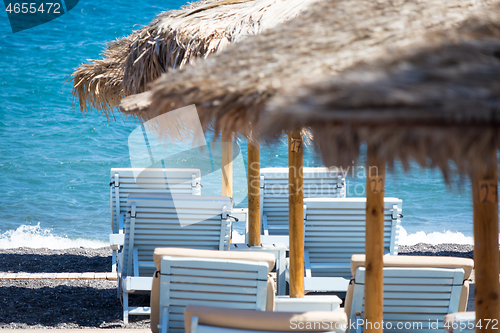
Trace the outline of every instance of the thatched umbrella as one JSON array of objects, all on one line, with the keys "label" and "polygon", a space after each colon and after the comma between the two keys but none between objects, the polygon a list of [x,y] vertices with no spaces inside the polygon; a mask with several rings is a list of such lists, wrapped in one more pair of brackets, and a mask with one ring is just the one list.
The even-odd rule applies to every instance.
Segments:
[{"label": "thatched umbrella", "polygon": [[[500,6],[486,11],[481,11],[454,30],[437,32],[426,35],[422,41],[407,48],[391,50],[391,57],[366,64],[358,64],[340,74],[282,94],[268,105],[269,111],[265,113],[262,132],[270,136],[306,126],[312,129],[315,143],[320,147],[326,165],[346,165],[358,158],[360,144],[368,144],[368,157],[382,166],[400,159],[407,168],[411,159],[415,160],[423,167],[439,167],[449,181],[454,169],[470,176],[472,183],[474,232],[475,298],[476,319],[483,327],[476,327],[476,331],[493,331],[492,327],[485,328],[488,321],[500,320],[499,285],[498,165],[497,153],[500,148]],[[367,195],[373,196],[370,185],[373,180],[367,175]],[[367,236],[376,232],[367,220]],[[383,235],[377,234],[378,242],[383,242]],[[366,293],[372,290],[368,287],[368,269]],[[372,258],[376,263],[372,268],[378,266],[377,258]],[[383,201],[383,193],[376,193]],[[379,213],[368,208],[367,212]],[[364,305],[369,306],[367,298]]]},{"label": "thatched umbrella", "polygon": [[[107,114],[112,112],[113,108],[118,106],[121,99],[126,96],[146,91],[148,84],[171,68],[181,68],[187,64],[193,64],[197,58],[205,58],[211,54],[222,50],[232,43],[238,42],[250,35],[258,34],[296,16],[313,5],[317,0],[202,0],[183,7],[179,10],[168,11],[159,15],[147,26],[131,34],[110,44],[104,53],[104,60],[93,60],[91,64],[81,65],[72,75],[74,96],[78,96],[81,112],[88,112],[92,107]],[[232,196],[232,143],[224,143],[223,147],[222,164],[222,195]],[[254,185],[260,181],[260,159],[258,146],[249,144],[250,167],[248,181]],[[260,219],[260,186],[249,186],[250,220]],[[260,239],[254,237],[250,244],[255,245],[260,244]],[[251,234],[260,236],[260,229],[258,233]]]},{"label": "thatched umbrella", "polygon": [[[295,19],[257,36],[253,36],[235,46],[199,63],[195,68],[184,68],[162,77],[155,82],[149,94],[125,99],[121,106],[122,111],[144,119],[148,119],[185,105],[196,104],[202,120],[205,124],[213,122],[216,130],[231,137],[231,132],[237,132],[251,136],[252,126],[259,122],[260,114],[268,101],[282,89],[314,78],[336,73],[360,61],[386,56],[392,48],[406,45],[415,40],[422,40],[425,31],[452,27],[470,16],[472,11],[487,5],[496,4],[498,0],[477,1],[473,0],[450,0],[446,1],[424,0],[393,1],[343,0],[325,0],[318,3],[309,11]],[[290,295],[300,297],[303,293],[303,233],[301,184],[302,178],[289,180],[290,190]],[[301,138],[296,129],[289,136],[289,163],[298,162],[290,167],[297,171],[301,165]],[[381,307],[367,307],[367,319],[373,322],[381,320]],[[377,317],[370,317],[372,308],[376,308]],[[141,108],[137,106],[142,97]]]},{"label": "thatched umbrella", "polygon": [[78,98],[81,112],[89,112],[91,108],[107,113],[112,112],[114,107],[118,107],[121,99],[126,96],[147,91],[147,85],[171,68],[179,68],[194,62],[197,57],[205,58],[211,54],[222,50],[232,43],[241,41],[250,35],[258,34],[294,17],[311,6],[317,0],[201,0],[187,5],[178,10],[167,11],[160,14],[148,25],[127,36],[110,43],[103,54],[104,58],[100,60],[91,60],[90,64],[81,64],[71,76],[74,96]]},{"label": "thatched umbrella", "polygon": [[283,87],[316,77],[338,72],[355,63],[388,55],[392,47],[403,46],[421,37],[428,30],[452,27],[468,17],[476,9],[499,2],[499,0],[449,0],[445,1],[427,0],[390,1],[346,0],[322,0],[297,18],[258,35],[248,38],[237,45],[202,61],[198,61],[197,66],[188,66],[165,75],[153,83],[149,93],[124,99],[121,104],[122,112],[150,120],[158,115],[186,105],[195,104],[204,123],[214,122],[217,130],[227,129],[226,133],[236,132],[247,134],[251,132],[251,124],[258,120],[260,111],[267,101]]}]

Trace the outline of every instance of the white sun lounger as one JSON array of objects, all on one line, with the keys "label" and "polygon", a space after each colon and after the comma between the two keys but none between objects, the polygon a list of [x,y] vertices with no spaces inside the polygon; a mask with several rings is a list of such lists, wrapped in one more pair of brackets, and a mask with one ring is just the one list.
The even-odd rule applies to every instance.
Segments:
[{"label": "white sun lounger", "polygon": [[[261,177],[261,220],[262,230],[261,243],[280,243],[289,244],[288,235],[289,212],[288,203],[288,168],[263,168],[260,173]],[[346,197],[345,184],[345,172],[330,170],[324,167],[308,167],[303,169],[303,182],[304,198],[335,197]]]},{"label": "white sun lounger", "polygon": [[235,309],[273,310],[274,304],[274,291],[272,279],[268,274],[274,266],[275,260],[274,255],[266,252],[232,251],[204,251],[189,249],[169,248],[155,250],[154,260],[159,274],[155,275],[151,297],[151,328],[154,333],[159,332],[179,333],[184,331],[184,308],[188,305],[202,305],[214,307],[223,307]]},{"label": "white sun lounger", "polygon": [[116,272],[116,256],[124,241],[123,231],[124,225],[124,218],[126,211],[127,203],[127,199],[130,194],[148,193],[157,194],[184,194],[201,195],[201,189],[200,178],[201,174],[199,169],[163,169],[153,168],[144,170],[131,168],[111,168],[110,194],[112,234],[110,236],[110,244],[113,250],[112,267],[112,271]]},{"label": "white sun lounger", "polygon": [[[384,261],[384,296],[383,321],[387,332],[422,332],[427,333],[444,332],[443,317],[450,312],[464,311],[467,305],[469,289],[468,280],[474,264],[472,259],[447,257],[405,256],[385,256]],[[350,285],[346,296],[345,311],[351,322],[364,318],[364,286],[365,280],[364,255],[354,255],[352,259],[352,267],[354,278]],[[364,331],[362,325],[356,325],[355,329],[349,333]]]},{"label": "white sun lounger", "polygon": [[188,305],[184,314],[184,320],[186,329],[186,333],[264,333],[295,332],[333,332],[342,333],[346,331],[347,323],[347,319],[346,314],[342,311],[275,312],[247,310]]},{"label": "white sun lounger", "polygon": [[123,259],[119,261],[120,280],[123,299],[123,308],[124,322],[128,323],[128,314],[149,314],[149,308],[128,308],[128,293],[151,291],[152,279],[155,269],[153,254],[156,247],[179,247],[199,249],[227,250],[230,242],[231,219],[229,213],[232,207],[232,198],[219,196],[167,195],[138,194],[136,195],[129,195],[127,216],[125,226],[125,243],[123,251]]},{"label": "white sun lounger", "polygon": [[[312,198],[304,199],[305,225],[304,235],[305,235],[304,251],[305,257],[305,276],[304,283],[306,291],[336,291],[345,292],[351,277],[350,262],[352,254],[365,253],[366,198]],[[399,235],[401,222],[402,200],[395,198],[384,198],[384,250],[386,254],[397,255],[398,251]]]}]

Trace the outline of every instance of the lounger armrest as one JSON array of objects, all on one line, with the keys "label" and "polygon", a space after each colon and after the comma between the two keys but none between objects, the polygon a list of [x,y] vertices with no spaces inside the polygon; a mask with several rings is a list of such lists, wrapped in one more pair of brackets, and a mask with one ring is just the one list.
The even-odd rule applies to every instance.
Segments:
[{"label": "lounger armrest", "polygon": [[162,313],[161,317],[162,319],[161,324],[158,325],[158,329],[160,330],[160,333],[167,333],[168,325],[168,307],[165,307],[162,309]]},{"label": "lounger armrest", "polygon": [[198,318],[197,316],[193,316],[192,319],[191,324],[191,328],[190,332],[186,332],[189,333],[196,333],[198,326]]},{"label": "lounger armrest", "polygon": [[110,246],[112,250],[118,250],[124,245],[125,239],[125,234],[110,234],[109,238]]},{"label": "lounger armrest", "polygon": [[350,269],[350,263],[311,263],[310,266],[311,268],[316,269]]}]

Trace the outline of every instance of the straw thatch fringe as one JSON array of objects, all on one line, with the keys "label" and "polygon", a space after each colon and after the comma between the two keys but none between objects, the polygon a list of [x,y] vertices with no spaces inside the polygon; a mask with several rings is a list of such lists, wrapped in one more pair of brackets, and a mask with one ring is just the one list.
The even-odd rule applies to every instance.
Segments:
[{"label": "straw thatch fringe", "polygon": [[78,95],[81,111],[86,112],[93,108],[106,113],[119,105],[120,99],[126,96],[146,91],[146,85],[154,80],[171,68],[179,68],[194,61],[197,57],[206,57],[225,48],[231,43],[240,41],[246,36],[260,33],[294,17],[311,6],[316,0],[213,0],[195,2],[178,10],[168,11],[159,15],[147,26],[109,45],[102,60],[91,60],[92,64],[80,65],[72,75],[74,96]]},{"label": "straw thatch fringe", "polygon": [[187,66],[163,76],[154,83],[151,99],[151,106],[147,109],[135,109],[128,107],[125,98],[123,110],[145,119],[150,119],[160,114],[190,104],[196,104],[204,124],[215,121],[216,131],[249,133],[251,125],[258,123],[260,112],[270,98],[287,86],[298,85],[309,80],[338,72],[357,62],[387,56],[397,47],[416,41],[425,44],[423,36],[426,31],[452,27],[466,19],[476,10],[484,6],[499,3],[499,0],[411,0],[389,1],[355,0],[326,0],[316,3],[314,7],[297,18],[263,34],[249,38],[233,47],[202,61],[198,61],[196,67]]},{"label": "straw thatch fringe", "polygon": [[124,97],[121,87],[123,74],[123,66],[116,60],[120,59],[121,50],[125,48],[127,44],[131,42],[131,36],[109,43],[107,50],[104,51],[104,60],[91,60],[93,64],[81,64],[68,79],[73,81],[73,96],[75,100],[78,99],[81,112],[85,113],[94,108],[105,113],[112,110],[112,108],[119,104],[120,100]]},{"label": "straw thatch fringe", "polygon": [[400,49],[393,49],[390,59],[355,66],[339,74],[277,96],[268,106],[268,111],[262,116],[266,119],[261,131],[269,136],[278,135],[284,130],[307,127],[312,129],[316,144],[320,147],[325,164],[332,166],[347,166],[358,158],[360,145],[365,143],[375,148],[379,158],[389,163],[400,160],[407,169],[410,160],[414,160],[424,167],[439,167],[448,181],[454,170],[466,174],[472,174],[497,162],[490,158],[492,149],[500,149],[500,7],[495,7],[466,21],[456,29],[431,33],[426,36],[427,43],[413,45]]}]

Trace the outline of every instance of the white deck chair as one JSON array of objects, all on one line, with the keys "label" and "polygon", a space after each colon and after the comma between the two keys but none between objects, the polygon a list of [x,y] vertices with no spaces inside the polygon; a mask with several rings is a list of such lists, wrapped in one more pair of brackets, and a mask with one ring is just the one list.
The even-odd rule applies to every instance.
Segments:
[{"label": "white deck chair", "polygon": [[268,276],[274,265],[275,258],[273,254],[262,252],[218,251],[203,251],[188,249],[172,249],[156,249],[154,259],[158,271],[154,278],[151,299],[151,328],[153,332],[167,332],[171,333],[184,332],[184,308],[188,305],[204,305],[214,307],[227,307],[235,309],[273,310],[274,292],[272,279]]},{"label": "white deck chair", "polygon": [[[406,256],[385,256],[384,261],[384,298],[383,319],[386,332],[409,332],[444,333],[443,317],[450,312],[462,311],[466,309],[469,290],[468,280],[474,264],[472,259],[448,257]],[[365,280],[364,255],[354,255],[352,259],[352,267],[354,278],[350,285],[346,296],[345,311],[352,323],[364,317],[364,286]],[[354,330],[361,332],[363,329],[362,325],[355,325]]]},{"label": "white deck chair", "polygon": [[111,168],[110,194],[112,234],[110,236],[110,244],[113,250],[112,267],[112,271],[116,272],[116,256],[118,252],[123,245],[124,239],[123,233],[124,223],[124,218],[126,211],[128,195],[133,194],[145,193],[164,194],[184,194],[201,195],[201,187],[200,180],[201,174],[199,169],[162,169],[154,168],[145,170],[130,168]]},{"label": "white deck chair", "polygon": [[[304,283],[306,291],[336,291],[345,292],[351,278],[350,261],[353,254],[365,253],[366,198],[314,198],[304,199],[305,225],[304,235],[305,235],[304,251],[305,257],[305,275]],[[401,222],[402,200],[395,198],[384,198],[384,250],[386,254],[397,255]]]},{"label": "white deck chair", "polygon": [[128,315],[146,315],[150,313],[150,308],[128,308],[128,293],[151,291],[152,279],[155,269],[153,258],[154,249],[160,247],[181,247],[199,249],[227,250],[230,242],[231,219],[229,213],[232,207],[232,198],[219,196],[167,195],[156,195],[139,194],[128,196],[128,210],[125,226],[125,243],[123,251],[123,259],[119,261],[120,283],[123,299],[123,310],[124,322],[128,323]]},{"label": "white deck chair", "polygon": [[[334,332],[341,333],[345,332],[347,325],[347,318],[344,311],[326,312],[313,311],[307,312],[275,312],[231,309],[189,305],[184,312],[184,321],[186,329],[186,333],[252,333],[301,332],[305,331],[310,332]],[[310,329],[310,325],[315,325],[315,329]]]},{"label": "white deck chair", "polygon": [[[288,205],[288,168],[263,168],[260,173],[261,177],[261,214],[262,230],[261,243],[280,243],[289,244],[288,237],[288,225],[289,221],[288,214],[289,210]],[[346,197],[345,184],[345,172],[330,170],[324,167],[308,167],[303,169],[303,182],[304,198],[335,197]]]}]

